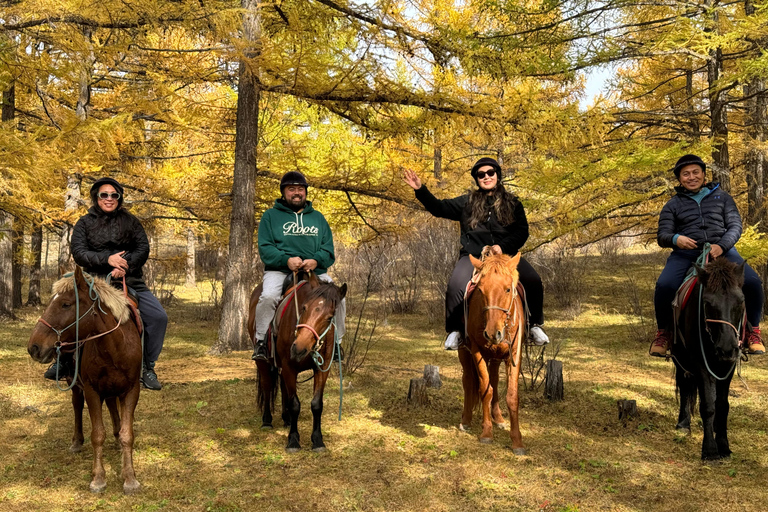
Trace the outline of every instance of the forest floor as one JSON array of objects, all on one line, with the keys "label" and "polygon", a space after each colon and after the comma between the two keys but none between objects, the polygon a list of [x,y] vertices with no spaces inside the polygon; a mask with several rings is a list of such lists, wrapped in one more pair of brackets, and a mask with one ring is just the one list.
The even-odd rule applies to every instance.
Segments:
[{"label": "forest floor", "polygon": [[[261,415],[257,410],[255,368],[248,351],[213,357],[205,354],[215,339],[217,322],[205,320],[199,292],[178,288],[176,301],[169,307],[170,325],[157,372],[164,385],[162,392],[142,391],[136,417],[135,468],[143,490],[136,496],[123,496],[118,448],[109,439],[105,454],[107,490],[97,495],[88,492],[92,459],[89,441],[79,454],[68,453],[73,423],[69,396],[41,377],[45,367],[32,361],[25,351],[29,334],[42,309],[23,308],[19,320],[0,324],[0,511],[68,510],[301,511],[313,510],[412,511],[544,510],[549,511],[676,511],[767,510],[768,492],[762,486],[768,476],[768,356],[753,356],[741,369],[746,386],[736,378],[731,386],[729,429],[732,457],[724,462],[705,464],[700,459],[702,431],[697,417],[690,437],[677,436],[674,427],[677,415],[672,362],[647,356],[652,320],[652,290],[663,260],[656,254],[609,258],[585,257],[581,300],[569,305],[548,296],[546,329],[553,342],[544,355],[549,358],[559,344],[557,358],[564,363],[565,400],[556,403],[545,400],[541,389],[521,391],[521,428],[528,455],[513,456],[507,431],[496,428],[492,445],[479,444],[477,417],[469,433],[457,429],[462,407],[461,375],[456,353],[442,350],[442,328],[428,327],[419,315],[389,316],[364,366],[344,380],[343,419],[338,422],[339,374],[334,370],[326,387],[323,427],[328,453],[311,452],[310,382],[300,386],[302,409],[299,425],[303,450],[291,455],[284,451],[288,429],[261,430]],[[407,407],[408,380],[421,375],[425,364],[439,365],[443,387],[429,390],[429,406]],[[637,400],[639,415],[625,424],[618,421],[616,400]],[[86,440],[91,427],[85,415]]]}]

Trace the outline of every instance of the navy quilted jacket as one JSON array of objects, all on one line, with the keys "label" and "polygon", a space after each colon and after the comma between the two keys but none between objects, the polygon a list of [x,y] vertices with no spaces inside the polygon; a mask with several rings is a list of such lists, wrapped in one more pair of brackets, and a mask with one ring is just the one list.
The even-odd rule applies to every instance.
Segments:
[{"label": "navy quilted jacket", "polygon": [[673,244],[673,237],[677,234],[686,236],[696,241],[700,247],[706,242],[721,246],[724,252],[730,251],[739,239],[742,232],[742,224],[740,214],[732,197],[726,192],[721,189],[718,183],[709,183],[705,185],[712,191],[698,204],[683,187],[675,187],[677,194],[670,199],[664,206],[660,214],[657,236],[658,244],[662,247],[671,247],[675,250],[680,249]]}]

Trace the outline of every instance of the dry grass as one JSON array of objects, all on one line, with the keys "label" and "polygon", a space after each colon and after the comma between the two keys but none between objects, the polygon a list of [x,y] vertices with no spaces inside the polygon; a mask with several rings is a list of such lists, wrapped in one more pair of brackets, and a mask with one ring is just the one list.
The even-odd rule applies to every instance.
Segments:
[{"label": "dry grass", "polygon": [[[548,334],[562,340],[566,401],[550,404],[539,395],[523,394],[522,431],[530,455],[514,457],[506,431],[497,430],[494,445],[480,445],[477,427],[469,435],[456,429],[463,401],[457,355],[439,350],[442,332],[425,330],[421,317],[391,317],[383,339],[371,352],[369,362],[345,384],[343,421],[337,422],[338,375],[331,378],[326,392],[324,430],[328,453],[316,455],[310,449],[309,383],[301,386],[303,408],[299,425],[304,451],[293,455],[285,454],[286,429],[263,431],[255,403],[255,370],[246,352],[211,358],[205,354],[215,335],[215,324],[194,320],[194,291],[184,294],[170,311],[172,323],[157,370],[166,387],[159,393],[142,391],[136,422],[136,470],[143,489],[139,496],[124,497],[119,478],[120,453],[113,447],[106,451],[108,488],[101,496],[88,493],[92,453],[89,447],[77,455],[68,454],[72,417],[69,396],[42,379],[43,368],[26,356],[26,340],[39,311],[23,310],[21,322],[0,324],[0,451],[0,509],[18,512],[33,510],[188,510],[199,511],[281,510],[470,511],[480,510],[615,511],[650,511],[765,510],[768,494],[762,487],[768,459],[766,427],[768,379],[768,358],[754,357],[742,370],[750,389],[734,383],[729,426],[733,456],[730,461],[710,465],[700,462],[701,427],[695,425],[691,438],[676,438],[673,428],[676,416],[671,364],[646,356],[647,346],[627,339],[628,304],[622,296],[626,287],[621,272],[603,269],[604,274],[592,276],[578,318],[549,310]],[[444,386],[431,392],[430,407],[410,410],[404,404],[409,379],[420,374],[424,364],[440,365]],[[625,426],[617,422],[616,399],[636,399],[641,417]],[[625,259],[628,268],[646,272],[658,267],[639,255]]]}]

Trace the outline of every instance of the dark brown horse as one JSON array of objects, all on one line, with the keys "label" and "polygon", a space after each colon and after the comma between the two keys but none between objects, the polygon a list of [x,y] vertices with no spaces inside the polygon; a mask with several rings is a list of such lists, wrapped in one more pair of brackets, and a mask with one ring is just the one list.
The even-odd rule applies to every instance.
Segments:
[{"label": "dark brown horse", "polygon": [[77,452],[82,449],[84,437],[82,423],[84,401],[87,402],[92,428],[90,439],[95,453],[90,491],[100,492],[106,489],[106,477],[102,459],[105,431],[102,419],[102,404],[106,400],[113,425],[113,433],[122,450],[122,465],[123,491],[129,495],[141,489],[133,468],[134,413],[139,397],[142,354],[141,341],[137,327],[131,319],[127,300],[124,295],[101,279],[92,278],[77,267],[72,277],[65,277],[54,284],[54,296],[31,333],[27,349],[31,357],[40,363],[48,363],[57,357],[57,350],[74,354],[76,366],[75,384],[72,388],[72,401],[75,419],[75,430],[70,451]]},{"label": "dark brown horse", "polygon": [[[319,282],[315,274],[310,273],[308,282],[301,284],[297,289],[291,303],[285,308],[284,314],[280,320],[275,351],[275,366],[263,361],[257,361],[259,392],[259,405],[263,411],[262,428],[272,428],[272,412],[279,382],[282,400],[282,418],[285,425],[290,427],[286,451],[295,452],[301,449],[297,423],[301,406],[297,393],[297,377],[300,372],[311,369],[314,373],[314,390],[311,405],[313,417],[313,427],[311,437],[313,451],[325,451],[321,428],[321,419],[323,408],[323,394],[330,366],[336,356],[334,315],[337,306],[347,293],[346,283],[339,287],[333,284]],[[248,329],[253,341],[255,308],[261,293],[261,285],[254,290],[250,301]],[[297,322],[296,305],[298,303],[299,317]],[[284,313],[278,308],[277,315]]]},{"label": "dark brown horse", "polygon": [[715,460],[729,457],[731,452],[727,435],[727,422],[729,410],[728,394],[731,380],[740,355],[739,342],[746,327],[744,295],[741,288],[744,282],[744,264],[738,265],[718,257],[703,268],[697,267],[698,281],[680,314],[679,334],[671,349],[672,357],[676,367],[676,384],[680,394],[680,406],[677,429],[690,432],[691,415],[698,395],[700,412],[704,432],[701,455],[703,460]]},{"label": "dark brown horse", "polygon": [[463,431],[471,424],[473,410],[479,402],[482,406],[482,430],[479,440],[485,443],[491,443],[493,423],[503,426],[504,420],[499,406],[498,387],[500,362],[505,362],[507,378],[507,389],[506,400],[510,416],[510,434],[513,452],[519,456],[525,453],[519,428],[518,407],[518,382],[522,343],[524,339],[525,315],[521,297],[517,294],[519,253],[514,257],[498,253],[487,256],[483,261],[469,256],[480,276],[477,285],[468,302],[467,329],[468,339],[458,352],[463,371],[464,407],[460,427]]}]

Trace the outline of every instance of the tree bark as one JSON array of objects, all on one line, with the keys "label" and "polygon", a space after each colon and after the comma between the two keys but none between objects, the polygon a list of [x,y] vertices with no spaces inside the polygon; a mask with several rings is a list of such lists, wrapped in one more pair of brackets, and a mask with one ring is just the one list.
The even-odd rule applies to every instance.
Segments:
[{"label": "tree bark", "polygon": [[186,286],[192,288],[196,287],[196,274],[195,270],[196,262],[196,238],[193,227],[188,225],[187,232],[187,247],[186,270]]},{"label": "tree bark", "polygon": [[41,275],[43,228],[39,221],[34,221],[31,237],[31,242],[32,264],[30,268],[28,296],[26,305],[35,306],[41,305],[40,291],[41,285]]},{"label": "tree bark", "polygon": [[433,172],[434,176],[438,181],[442,181],[442,152],[441,148],[435,147],[434,149],[434,153]]},{"label": "tree bark", "polygon": [[564,400],[563,366],[562,362],[557,360],[549,360],[547,363],[547,370],[545,380],[545,396],[552,401]]},{"label": "tree bark", "polygon": [[[74,226],[67,220],[63,226],[60,238],[58,259],[59,275],[60,276],[72,270],[73,266],[70,247],[71,235]],[[81,195],[80,189],[82,180],[82,175],[78,173],[72,173],[67,176],[67,187],[65,197],[65,206],[64,211],[67,218],[77,210]]]},{"label": "tree bark", "polygon": [[13,317],[13,291],[12,268],[13,251],[12,248],[12,233],[13,217],[6,212],[0,211],[0,317],[5,316]]},{"label": "tree bark", "polygon": [[[718,47],[710,50],[707,65],[710,117],[711,115],[711,137],[713,142],[712,151],[712,170],[713,180],[720,183],[722,189],[729,193],[731,188],[730,179],[730,168],[728,138],[727,102],[727,95],[719,81],[723,68],[723,58],[722,49]],[[717,0],[710,0],[706,3],[713,8],[710,28],[706,28],[705,32],[716,33],[719,16],[716,8]]]},{"label": "tree bark", "polygon": [[243,26],[244,37],[249,46],[239,67],[235,157],[227,271],[224,284],[222,311],[217,342],[209,351],[214,354],[247,349],[249,344],[245,322],[249,298],[252,272],[254,236],[256,157],[258,138],[258,121],[260,92],[257,85],[257,70],[253,57],[257,56],[261,31],[258,3],[254,0],[241,0],[245,11]]},{"label": "tree bark", "polygon": [[22,295],[22,281],[24,234],[24,230],[19,218],[14,218],[12,225],[12,232],[11,236],[12,252],[12,307],[15,309],[23,306]]}]

